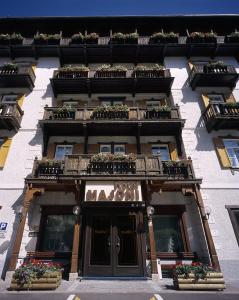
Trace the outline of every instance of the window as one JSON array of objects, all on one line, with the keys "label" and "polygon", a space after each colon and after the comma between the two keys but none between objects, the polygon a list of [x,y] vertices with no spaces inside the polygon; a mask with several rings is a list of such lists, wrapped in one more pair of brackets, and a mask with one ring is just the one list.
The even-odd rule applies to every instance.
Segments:
[{"label": "window", "polygon": [[217,103],[223,103],[225,102],[224,98],[222,94],[210,94],[206,95],[208,96],[210,102],[212,103],[216,102]]},{"label": "window", "polygon": [[100,147],[100,152],[103,153],[108,153],[121,154],[125,154],[125,145],[123,144],[101,144]]},{"label": "window", "polygon": [[159,107],[160,105],[160,101],[146,101],[146,106],[149,108]]},{"label": "window", "polygon": [[125,154],[125,145],[114,145],[114,154]]},{"label": "window", "polygon": [[78,107],[78,102],[76,101],[63,101],[63,106],[66,106],[72,108]]},{"label": "window", "polygon": [[7,104],[15,104],[17,101],[18,96],[16,95],[4,95],[2,98],[2,103]]},{"label": "window", "polygon": [[239,246],[239,206],[226,206],[226,208],[228,211],[232,224],[234,231],[238,244]]},{"label": "window", "polygon": [[171,160],[169,152],[168,145],[152,145],[152,155],[156,155],[154,156],[160,155],[162,161],[167,161]]},{"label": "window", "polygon": [[71,145],[57,145],[55,153],[55,159],[58,160],[63,160],[66,155],[68,155],[72,154],[73,146]]},{"label": "window", "polygon": [[228,157],[230,161],[232,167],[238,168],[239,166],[239,140],[234,140],[224,139],[223,141],[225,146]]},{"label": "window", "polygon": [[68,252],[72,250],[73,240],[73,236],[75,220],[75,215],[45,215],[44,218],[43,228],[42,232],[41,251],[49,251]]},{"label": "window", "polygon": [[111,145],[109,144],[104,144],[100,145],[100,153],[111,153]]},{"label": "window", "polygon": [[110,106],[117,105],[123,105],[123,101],[121,100],[102,100],[101,103],[101,105],[106,105]]},{"label": "window", "polygon": [[180,220],[179,216],[175,215],[154,215],[153,218],[154,233],[156,246],[156,251],[159,252],[184,252],[184,246],[181,231],[180,224]]}]

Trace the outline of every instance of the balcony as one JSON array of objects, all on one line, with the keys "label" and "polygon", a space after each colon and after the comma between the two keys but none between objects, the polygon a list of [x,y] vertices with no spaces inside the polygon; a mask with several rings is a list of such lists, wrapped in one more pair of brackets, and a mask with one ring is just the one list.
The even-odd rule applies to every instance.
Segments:
[{"label": "balcony", "polygon": [[226,129],[238,129],[239,127],[239,103],[232,104],[220,103],[210,103],[204,112],[203,115],[205,122],[206,127],[209,132],[213,130]]},{"label": "balcony", "polygon": [[45,110],[43,118],[40,123],[45,135],[84,135],[86,129],[89,135],[102,135],[103,133],[106,135],[136,135],[139,126],[140,124],[140,131],[142,135],[149,135],[158,134],[176,135],[180,134],[184,124],[184,120],[181,118],[179,108],[178,106],[172,107],[167,107],[167,109],[158,110],[143,108],[123,106],[124,110],[112,111],[107,111],[94,107],[74,108],[70,109],[55,107],[45,107]]},{"label": "balcony", "polygon": [[159,72],[146,72],[143,74],[139,74],[133,70],[123,71],[105,72],[91,71],[88,73],[82,74],[82,72],[70,72],[66,74],[58,71],[55,71],[51,82],[53,90],[55,96],[62,93],[67,94],[67,93],[74,94],[88,94],[89,96],[93,93],[101,94],[104,93],[131,93],[133,96],[137,93],[165,93],[169,94],[174,78],[171,77],[170,70],[166,69]]},{"label": "balcony", "polygon": [[30,181],[39,180],[47,181],[52,180],[56,181],[60,180],[85,179],[107,179],[112,180],[112,178],[122,176],[129,179],[160,179],[170,181],[193,181],[195,178],[191,160],[183,160],[175,162],[160,161],[160,157],[156,156],[146,157],[142,155],[135,156],[134,159],[127,161],[119,161],[115,160],[105,161],[94,161],[93,155],[75,155],[67,155],[64,161],[57,161],[35,160],[32,174],[29,178]]},{"label": "balcony", "polygon": [[23,111],[21,109],[18,104],[11,105],[9,104],[0,104],[0,129],[14,130],[17,131],[20,127],[21,120],[23,115]]},{"label": "balcony", "polygon": [[34,86],[35,79],[35,75],[33,70],[31,66],[27,67],[23,67],[19,66],[12,68],[10,68],[6,66],[2,66],[1,68],[0,66],[0,88],[25,88],[29,91],[32,91]]},{"label": "balcony", "polygon": [[202,87],[227,87],[231,89],[235,88],[239,76],[234,67],[229,65],[195,65],[192,70],[189,77],[189,83],[193,90],[195,90],[195,88]]}]

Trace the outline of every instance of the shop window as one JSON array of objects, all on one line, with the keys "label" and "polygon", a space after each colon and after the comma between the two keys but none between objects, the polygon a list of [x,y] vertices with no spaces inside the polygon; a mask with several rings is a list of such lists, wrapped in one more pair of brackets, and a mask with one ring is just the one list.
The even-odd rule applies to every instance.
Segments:
[{"label": "shop window", "polygon": [[168,253],[177,252],[184,252],[184,246],[181,231],[180,220],[179,216],[175,215],[154,215],[153,218],[154,233],[155,237],[156,249],[157,252],[170,252]]},{"label": "shop window", "polygon": [[160,155],[162,161],[167,161],[171,160],[170,157],[170,155],[168,145],[152,145],[152,155],[156,155],[154,156]]},{"label": "shop window", "polygon": [[44,217],[43,228],[42,232],[41,251],[68,252],[72,250],[75,219],[75,215],[45,215]]},{"label": "shop window", "polygon": [[239,206],[226,206],[227,209],[231,220],[234,231],[238,244],[239,246]]},{"label": "shop window", "polygon": [[72,154],[73,148],[73,146],[71,145],[57,145],[55,153],[55,159],[58,160],[63,160],[66,155],[68,155]]}]

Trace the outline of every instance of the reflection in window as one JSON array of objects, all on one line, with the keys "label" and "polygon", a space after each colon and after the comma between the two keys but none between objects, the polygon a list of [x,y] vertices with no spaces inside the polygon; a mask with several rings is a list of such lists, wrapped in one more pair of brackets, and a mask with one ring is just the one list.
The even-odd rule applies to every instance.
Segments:
[{"label": "reflection in window", "polygon": [[57,160],[63,160],[66,155],[68,155],[72,154],[73,146],[71,145],[59,145],[56,147],[55,158]]},{"label": "reflection in window", "polygon": [[156,155],[154,156],[160,155],[162,161],[167,161],[171,160],[170,157],[169,150],[167,145],[152,145],[152,155]]},{"label": "reflection in window", "polygon": [[125,154],[125,145],[114,145],[114,154]]},{"label": "reflection in window", "polygon": [[228,156],[232,167],[239,167],[239,140],[232,140],[227,139],[223,140],[227,153]]},{"label": "reflection in window", "polygon": [[100,152],[103,153],[111,153],[111,145],[109,144],[103,144],[105,145],[100,145]]},{"label": "reflection in window", "polygon": [[180,218],[176,215],[154,215],[153,218],[154,233],[155,237],[156,249],[159,252],[183,252],[184,250],[184,246],[182,237],[181,233],[180,222]]},{"label": "reflection in window", "polygon": [[43,251],[53,251],[66,252],[71,251],[73,242],[73,235],[75,220],[75,216],[73,215],[48,215],[45,220],[44,226],[42,246],[41,249]]}]

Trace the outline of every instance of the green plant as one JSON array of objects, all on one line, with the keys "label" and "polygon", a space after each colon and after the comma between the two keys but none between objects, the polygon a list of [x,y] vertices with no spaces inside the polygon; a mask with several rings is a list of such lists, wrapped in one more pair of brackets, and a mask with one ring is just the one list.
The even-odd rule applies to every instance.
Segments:
[{"label": "green plant", "polygon": [[239,32],[237,31],[231,33],[227,36],[230,37],[238,37],[239,39]]},{"label": "green plant", "polygon": [[125,38],[125,34],[121,33],[122,32],[116,32],[118,33],[114,33],[111,38],[114,39],[119,39],[124,40]]},{"label": "green plant", "polygon": [[175,269],[175,273],[178,277],[178,275],[182,275],[185,277],[183,278],[188,278],[190,273],[194,274],[196,282],[197,281],[200,279],[202,279],[206,278],[208,272],[215,272],[215,268],[214,270],[212,267],[205,264],[203,264],[199,262],[193,262],[191,265],[187,264],[180,264],[176,265]]},{"label": "green plant", "polygon": [[126,162],[132,162],[136,160],[136,155],[132,153],[128,154],[119,154],[103,153],[99,153],[94,155],[91,157],[91,162],[109,162],[113,161]]},{"label": "green plant", "polygon": [[17,70],[18,68],[17,64],[13,63],[6,63],[1,67],[4,69],[13,70]]},{"label": "green plant", "polygon": [[4,41],[10,40],[10,35],[8,34],[0,34],[0,40],[6,40]]},{"label": "green plant", "polygon": [[135,32],[133,33],[125,34],[125,39],[138,39],[139,38],[139,34]]},{"label": "green plant", "polygon": [[39,166],[44,167],[60,167],[61,161],[59,161],[52,159],[43,158],[40,162],[39,160]]},{"label": "green plant", "polygon": [[206,38],[216,38],[217,37],[217,33],[213,32],[206,32],[205,35]]},{"label": "green plant", "polygon": [[93,33],[88,34],[83,38],[87,41],[88,40],[95,40],[99,38],[99,35],[97,33],[93,32]]},{"label": "green plant", "polygon": [[119,65],[112,66],[110,65],[106,65],[104,64],[97,68],[97,71],[103,72],[107,71],[111,72],[112,71],[125,71],[123,72],[127,71],[127,68],[125,66]]},{"label": "green plant", "polygon": [[141,65],[139,65],[134,68],[134,71],[153,71],[164,70],[164,66],[157,64],[155,64],[151,66]]},{"label": "green plant", "polygon": [[151,107],[147,109],[148,111],[163,112],[169,112],[171,111],[171,107],[170,107],[166,105],[162,106],[154,107]]},{"label": "green plant", "polygon": [[51,40],[60,40],[61,38],[60,34],[47,34],[41,33],[39,34],[34,36],[34,39],[37,40],[42,40],[46,41]]},{"label": "green plant", "polygon": [[30,262],[28,263],[24,263],[14,271],[13,277],[20,285],[29,284],[30,284],[33,279],[39,278],[43,276],[45,274],[55,272],[61,272],[63,271],[62,267],[58,264],[54,263],[46,263],[33,259],[35,260],[30,260]]},{"label": "green plant", "polygon": [[167,33],[161,32],[157,32],[153,34],[149,37],[154,39],[163,38],[175,38],[179,36],[179,34],[177,33],[171,32]]},{"label": "green plant", "polygon": [[79,40],[83,41],[84,39],[84,35],[80,32],[76,34],[73,34],[71,37],[72,42],[73,41],[75,40]]},{"label": "green plant", "polygon": [[19,41],[23,40],[23,36],[19,33],[13,33],[10,38],[15,40],[19,40]]},{"label": "green plant", "polygon": [[206,35],[202,32],[191,32],[189,36],[192,38],[204,38],[205,36]]},{"label": "green plant", "polygon": [[120,32],[117,32],[113,34],[111,38],[114,39],[121,40],[134,39],[138,39],[139,36],[138,33],[135,32],[133,33],[124,34]]},{"label": "green plant", "polygon": [[129,110],[128,106],[126,105],[104,105],[100,106],[97,106],[93,111],[93,113],[98,112],[122,112],[120,111],[124,112],[128,112]]},{"label": "green plant", "polygon": [[88,72],[89,70],[89,68],[83,65],[73,66],[74,65],[69,65],[67,66],[66,66],[59,68],[59,72],[64,72],[62,73],[67,72]]},{"label": "green plant", "polygon": [[227,65],[222,61],[210,61],[207,65],[207,66],[212,67],[224,67]]}]

